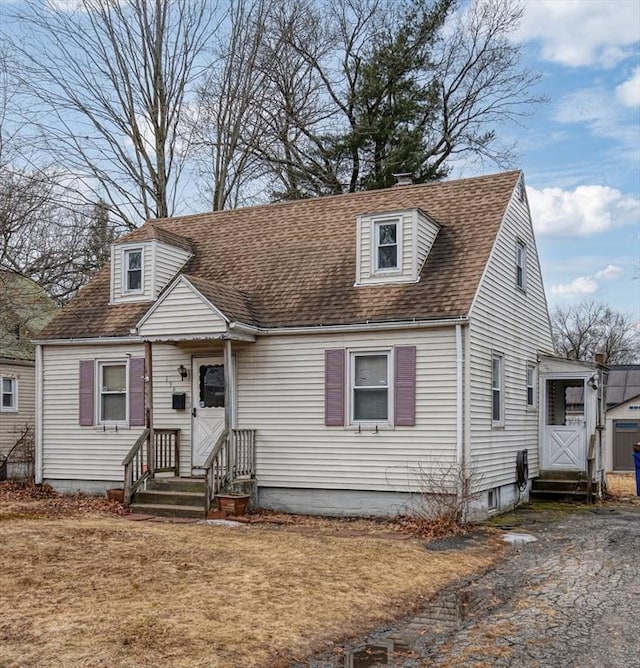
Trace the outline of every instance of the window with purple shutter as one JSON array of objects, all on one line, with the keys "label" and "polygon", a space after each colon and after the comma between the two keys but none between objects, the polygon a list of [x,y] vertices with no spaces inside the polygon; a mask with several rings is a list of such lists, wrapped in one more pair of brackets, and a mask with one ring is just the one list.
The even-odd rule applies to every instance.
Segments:
[{"label": "window with purple shutter", "polygon": [[416,380],[416,346],[397,346],[394,351],[394,386],[394,398],[395,418],[394,422],[396,426],[415,426]]},{"label": "window with purple shutter", "polygon": [[145,413],[145,398],[144,393],[145,371],[145,358],[131,358],[129,366],[129,422],[130,426],[143,426],[146,424]]},{"label": "window with purple shutter", "polygon": [[345,422],[345,362],[346,354],[344,349],[325,350],[325,426],[344,426]]},{"label": "window with purple shutter", "polygon": [[79,426],[92,426],[94,423],[94,412],[95,408],[94,399],[94,378],[95,362],[92,360],[81,360],[79,366]]}]

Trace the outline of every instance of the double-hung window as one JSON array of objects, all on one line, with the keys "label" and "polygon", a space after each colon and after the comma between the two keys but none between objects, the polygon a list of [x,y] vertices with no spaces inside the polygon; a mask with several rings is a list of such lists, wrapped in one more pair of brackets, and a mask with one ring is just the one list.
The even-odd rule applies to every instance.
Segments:
[{"label": "double-hung window", "polygon": [[143,268],[142,259],[143,253],[142,249],[129,249],[124,252],[124,268],[125,290],[129,293],[138,293],[143,291]]},{"label": "double-hung window", "polygon": [[390,358],[389,352],[369,352],[365,353],[352,353],[351,359],[352,397],[352,422],[388,422],[390,418],[389,366]]},{"label": "double-hung window", "polygon": [[535,387],[535,365],[528,363],[526,371],[526,381],[527,403],[527,408],[535,408],[536,404]]},{"label": "double-hung window", "polygon": [[526,247],[522,241],[518,241],[516,245],[516,284],[518,288],[525,290],[526,284]]},{"label": "double-hung window", "polygon": [[501,426],[504,421],[504,357],[500,354],[494,353],[492,357],[492,422],[494,426]]},{"label": "double-hung window", "polygon": [[0,410],[8,412],[16,412],[18,409],[17,379],[12,377],[0,377],[0,388],[1,392],[0,405]]},{"label": "double-hung window", "polygon": [[127,364],[121,363],[101,362],[99,366],[99,423],[106,423],[127,422]]},{"label": "double-hung window", "polygon": [[399,268],[399,225],[397,220],[385,220],[383,221],[377,221],[374,226],[374,237],[375,271],[384,271],[395,270]]}]

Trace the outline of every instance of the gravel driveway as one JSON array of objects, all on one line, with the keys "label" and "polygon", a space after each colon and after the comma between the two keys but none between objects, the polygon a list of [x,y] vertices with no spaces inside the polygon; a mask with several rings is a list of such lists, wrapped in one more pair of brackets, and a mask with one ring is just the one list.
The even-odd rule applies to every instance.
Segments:
[{"label": "gravel driveway", "polygon": [[[506,556],[495,568],[474,582],[443,592],[425,611],[393,628],[380,630],[361,644],[346,647],[344,655],[320,658],[303,665],[318,668],[338,667],[365,668],[382,665],[410,668],[429,666],[452,668],[520,667],[525,668],[640,668],[640,506],[605,505],[563,514],[522,512],[505,519],[516,523],[503,529],[530,534],[537,541],[511,547]],[[439,549],[455,548],[445,542]]]}]

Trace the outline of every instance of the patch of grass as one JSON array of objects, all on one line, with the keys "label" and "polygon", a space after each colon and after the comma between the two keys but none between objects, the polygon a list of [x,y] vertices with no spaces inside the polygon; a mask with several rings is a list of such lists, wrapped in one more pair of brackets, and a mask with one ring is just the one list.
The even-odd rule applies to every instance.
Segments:
[{"label": "patch of grass", "polygon": [[281,527],[185,525],[130,521],[87,514],[71,518],[12,519],[3,522],[0,558],[0,666],[154,666],[227,668],[286,665],[292,656],[302,656],[326,647],[329,642],[358,634],[405,613],[452,582],[487,567],[500,555],[501,545],[490,542],[443,554],[425,551],[423,542],[375,537],[341,537],[329,534],[300,535]]}]

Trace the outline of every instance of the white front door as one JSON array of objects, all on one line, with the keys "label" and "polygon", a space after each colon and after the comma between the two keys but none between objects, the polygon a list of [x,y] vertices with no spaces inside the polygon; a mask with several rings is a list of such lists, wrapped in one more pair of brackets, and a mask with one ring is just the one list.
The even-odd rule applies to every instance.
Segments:
[{"label": "white front door", "polygon": [[202,468],[225,426],[225,373],[223,356],[194,358],[192,364],[192,465],[193,473],[203,473]]},{"label": "white front door", "polygon": [[584,379],[547,379],[544,394],[544,419],[541,470],[586,470],[586,419],[584,397]]}]

